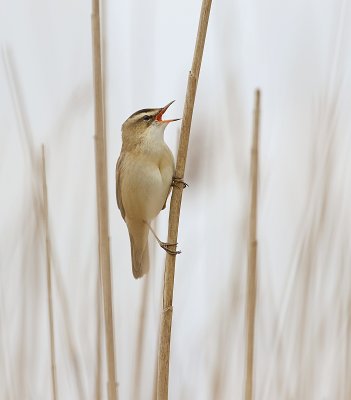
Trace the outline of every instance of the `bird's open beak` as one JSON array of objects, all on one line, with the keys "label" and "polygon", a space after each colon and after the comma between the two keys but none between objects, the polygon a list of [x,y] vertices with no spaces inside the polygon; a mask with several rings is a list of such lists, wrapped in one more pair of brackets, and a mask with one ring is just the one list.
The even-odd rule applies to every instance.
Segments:
[{"label": "bird's open beak", "polygon": [[162,108],[160,110],[156,116],[156,118],[155,116],[156,121],[166,123],[172,122],[180,120],[180,118],[176,119],[162,120],[162,117],[163,115],[172,103],[174,103],[175,99],[174,101],[172,101]]}]

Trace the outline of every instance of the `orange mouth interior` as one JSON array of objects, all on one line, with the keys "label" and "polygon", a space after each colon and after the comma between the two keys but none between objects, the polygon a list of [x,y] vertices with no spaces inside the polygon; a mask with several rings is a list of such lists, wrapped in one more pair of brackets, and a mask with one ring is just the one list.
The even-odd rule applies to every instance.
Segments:
[{"label": "orange mouth interior", "polygon": [[177,119],[162,120],[162,117],[163,115],[169,107],[174,101],[172,101],[160,110],[158,114],[156,116],[156,121],[161,122],[167,123],[179,120],[179,118]]}]

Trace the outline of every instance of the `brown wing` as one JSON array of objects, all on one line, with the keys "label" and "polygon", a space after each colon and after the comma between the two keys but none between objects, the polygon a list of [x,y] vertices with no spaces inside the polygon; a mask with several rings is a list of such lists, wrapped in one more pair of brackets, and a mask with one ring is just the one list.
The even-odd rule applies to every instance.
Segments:
[{"label": "brown wing", "polygon": [[122,201],[121,190],[121,169],[123,161],[124,156],[121,154],[117,162],[115,176],[116,174],[116,198],[118,207],[120,210],[123,219],[125,219],[125,212]]}]

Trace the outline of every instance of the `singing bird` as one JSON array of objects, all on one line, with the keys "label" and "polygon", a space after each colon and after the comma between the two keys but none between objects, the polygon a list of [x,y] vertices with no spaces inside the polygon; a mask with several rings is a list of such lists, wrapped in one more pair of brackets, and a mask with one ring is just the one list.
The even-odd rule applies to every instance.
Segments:
[{"label": "singing bird", "polygon": [[170,249],[172,245],[160,241],[150,226],[151,221],[165,208],[167,199],[170,192],[173,180],[184,183],[174,178],[175,166],[173,155],[164,140],[164,131],[168,124],[179,119],[162,120],[162,116],[174,101],[161,108],[139,110],[132,115],[122,124],[122,148],[116,166],[116,192],[117,204],[120,210],[122,217],[126,223],[129,233],[131,249],[132,269],[134,278],[140,278],[148,272],[149,267],[148,235],[150,229],[162,248],[173,255],[179,253]]}]

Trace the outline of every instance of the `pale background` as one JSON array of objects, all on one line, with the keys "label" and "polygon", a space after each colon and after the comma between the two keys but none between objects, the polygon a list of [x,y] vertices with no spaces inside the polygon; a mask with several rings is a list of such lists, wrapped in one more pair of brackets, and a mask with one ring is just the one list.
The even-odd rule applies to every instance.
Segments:
[{"label": "pale background", "polygon": [[[351,3],[345,0],[295,1],[213,1],[195,108],[185,178],[190,187],[184,191],[179,236],[180,254],[176,269],[170,375],[170,400],[242,399],[245,361],[244,309],[245,303],[247,224],[249,205],[249,172],[254,88],[262,89],[261,160],[258,233],[259,249],[259,286],[256,333],[255,398],[259,400],[339,400],[351,398],[351,293],[350,206],[351,202],[350,125],[351,95]],[[97,285],[98,273],[90,7],[87,1],[0,0],[0,34],[2,54],[0,65],[0,222],[0,400],[51,399],[50,358],[43,226],[39,220],[41,195],[40,146],[46,144],[50,224],[52,247],[55,327],[59,399],[96,399],[97,345]],[[167,115],[172,118],[181,117],[201,5],[201,1],[104,1],[102,5],[105,70],[111,252],[113,279],[117,367],[119,400],[135,399],[136,346],[145,280],[135,281],[132,276],[128,233],[115,203],[114,171],[121,144],[120,126],[131,113],[143,107],[160,107],[176,98]],[[144,355],[141,374],[140,399],[150,400],[152,396],[165,253],[155,246],[148,288]],[[165,138],[175,154],[180,122],[167,127]],[[156,220],[159,237],[166,239],[168,207]],[[102,369],[102,398],[106,398],[106,371]]]}]

